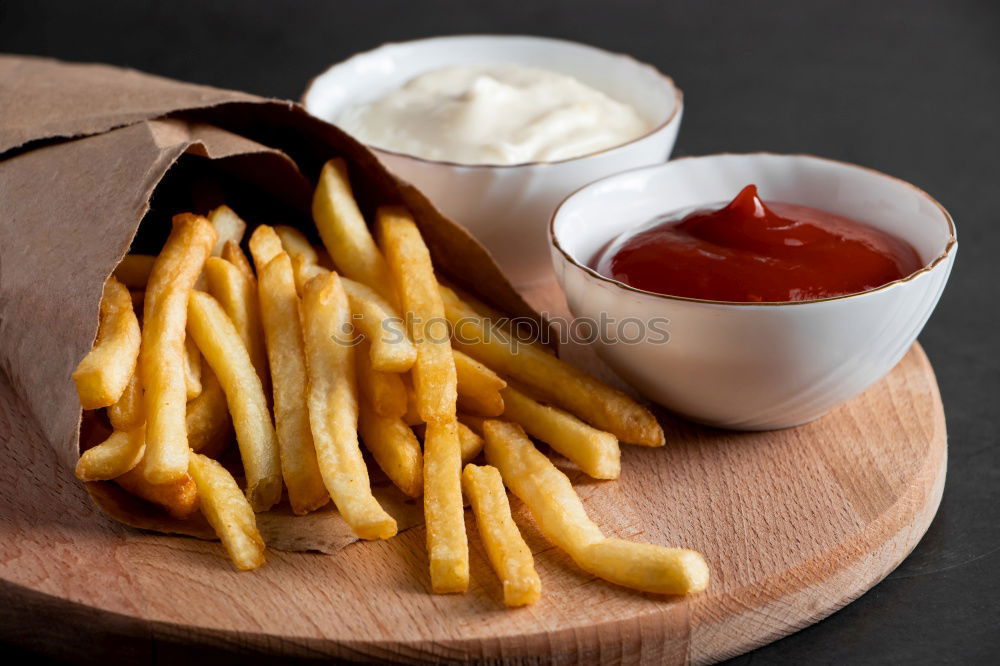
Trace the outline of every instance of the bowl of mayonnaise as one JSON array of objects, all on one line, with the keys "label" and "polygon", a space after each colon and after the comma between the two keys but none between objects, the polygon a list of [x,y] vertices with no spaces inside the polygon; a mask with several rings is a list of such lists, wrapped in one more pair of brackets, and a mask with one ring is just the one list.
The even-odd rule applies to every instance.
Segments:
[{"label": "bowl of mayonnaise", "polygon": [[675,142],[682,114],[682,95],[671,79],[652,66],[623,55],[564,40],[523,36],[471,36],[442,37],[389,44],[347,59],[314,78],[302,98],[309,113],[338,126],[368,146],[395,175],[419,188],[441,212],[466,227],[492,254],[515,285],[526,286],[553,278],[546,229],[555,207],[574,190],[610,174],[666,161]]}]

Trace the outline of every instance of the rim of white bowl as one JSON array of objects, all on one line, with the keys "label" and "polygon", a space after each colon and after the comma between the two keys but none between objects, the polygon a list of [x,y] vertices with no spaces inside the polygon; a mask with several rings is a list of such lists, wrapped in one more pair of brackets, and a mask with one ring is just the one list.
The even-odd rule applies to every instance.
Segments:
[{"label": "rim of white bowl", "polygon": [[[925,191],[906,181],[875,169],[839,160],[803,153],[776,153],[765,151],[744,153],[732,153],[728,152],[679,157],[660,164],[634,168],[608,176],[583,186],[566,196],[553,211],[549,224],[549,243],[558,250],[568,262],[599,280],[628,291],[667,300],[729,306],[752,307],[763,306],[767,307],[805,305],[857,298],[890,289],[911,281],[933,270],[947,259],[957,245],[956,228],[952,217],[943,205]],[[561,245],[555,231],[555,222],[565,204],[581,192],[609,180],[631,173],[656,170],[670,163],[686,160],[716,157],[752,157],[756,156],[801,157],[826,162],[861,170],[901,183],[932,203],[941,211],[948,226],[948,239],[945,247],[939,255],[919,269],[901,278],[869,290],[828,298],[797,301],[769,301],[757,302],[712,300],[670,295],[641,289],[606,276],[579,261]]]},{"label": "rim of white bowl", "polygon": [[[674,106],[671,112],[665,119],[643,134],[624,143],[581,155],[560,160],[519,162],[515,164],[472,164],[443,160],[434,160],[365,143],[369,149],[395,156],[411,159],[422,163],[474,169],[506,169],[531,166],[536,167],[552,166],[602,155],[625,148],[653,136],[672,124],[680,115],[683,105],[683,93],[671,78],[653,65],[642,61],[629,54],[600,48],[592,45],[565,39],[519,34],[504,34],[474,33],[439,36],[410,40],[385,42],[374,48],[356,53],[346,59],[331,65],[310,79],[300,98],[300,102],[311,115],[306,99],[318,80],[334,69],[345,66],[355,60],[369,56],[380,50],[403,45],[472,38],[507,39],[524,39],[570,45],[596,51],[606,55],[630,61],[640,68],[648,70],[674,92]],[[321,119],[332,124],[334,120]]]}]

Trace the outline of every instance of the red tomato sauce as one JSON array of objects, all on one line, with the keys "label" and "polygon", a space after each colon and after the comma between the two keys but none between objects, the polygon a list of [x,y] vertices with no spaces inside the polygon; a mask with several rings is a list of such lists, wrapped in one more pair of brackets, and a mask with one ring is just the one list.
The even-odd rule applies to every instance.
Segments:
[{"label": "red tomato sauce", "polygon": [[915,250],[907,242],[860,222],[809,207],[779,202],[762,202],[754,185],[748,185],[725,207],[715,210],[697,210],[680,219],[668,220],[615,240],[600,252],[591,265],[603,275],[643,290],[669,295],[709,300],[743,302],[780,302],[822,299],[867,291],[909,275],[923,266]]}]

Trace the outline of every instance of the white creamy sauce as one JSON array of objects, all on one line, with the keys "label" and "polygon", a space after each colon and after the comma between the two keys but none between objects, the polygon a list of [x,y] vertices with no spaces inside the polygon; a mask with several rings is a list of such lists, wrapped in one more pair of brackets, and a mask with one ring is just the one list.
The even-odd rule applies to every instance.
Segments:
[{"label": "white creamy sauce", "polygon": [[462,163],[502,165],[554,161],[577,157],[626,143],[652,130],[651,124],[630,106],[617,101],[567,75],[516,65],[453,66],[424,73],[373,102],[346,108],[335,120],[341,127],[368,145],[433,160]]}]

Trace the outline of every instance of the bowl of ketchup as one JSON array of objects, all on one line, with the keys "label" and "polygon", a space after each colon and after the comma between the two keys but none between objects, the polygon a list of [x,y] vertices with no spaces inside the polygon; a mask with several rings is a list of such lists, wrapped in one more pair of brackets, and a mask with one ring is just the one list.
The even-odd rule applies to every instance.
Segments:
[{"label": "bowl of ketchup", "polygon": [[863,167],[810,156],[763,154],[726,154],[681,159],[612,176],[580,189],[559,205],[549,226],[553,265],[574,317],[591,321],[600,333],[593,342],[604,360],[643,395],[690,419],[718,427],[748,430],[777,429],[809,422],[859,393],[886,374],[909,349],[935,307],[949,275],[957,247],[954,222],[944,208],[916,186]]}]

